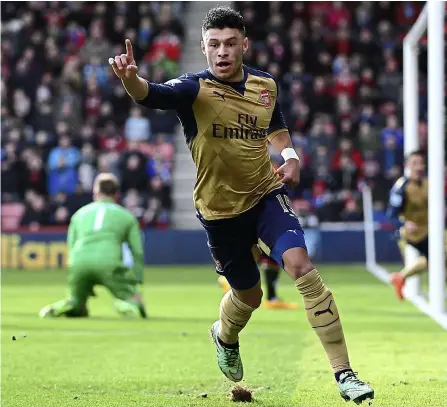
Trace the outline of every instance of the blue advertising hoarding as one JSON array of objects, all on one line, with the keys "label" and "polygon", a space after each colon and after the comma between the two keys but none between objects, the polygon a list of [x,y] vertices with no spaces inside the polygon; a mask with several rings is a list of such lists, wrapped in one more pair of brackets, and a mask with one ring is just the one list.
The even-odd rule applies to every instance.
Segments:
[{"label": "blue advertising hoarding", "polygon": [[[1,259],[2,269],[55,269],[64,267],[67,261],[66,232],[41,232],[35,233],[29,232],[23,233],[3,233],[1,237]],[[154,230],[147,230],[144,235],[146,264],[151,265],[173,264],[177,265],[188,264],[211,264],[212,260],[209,254],[205,233],[200,230],[183,231],[175,230],[158,231]],[[305,231],[306,241],[310,255],[317,263],[361,263],[365,261],[364,233],[358,230],[346,231],[333,231],[310,229]],[[399,251],[391,231],[376,231],[376,240],[378,262],[393,262],[400,261]]]}]

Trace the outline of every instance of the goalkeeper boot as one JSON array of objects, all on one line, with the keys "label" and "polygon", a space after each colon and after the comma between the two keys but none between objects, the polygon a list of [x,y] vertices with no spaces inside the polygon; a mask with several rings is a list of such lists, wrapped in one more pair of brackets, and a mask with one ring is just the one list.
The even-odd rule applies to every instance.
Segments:
[{"label": "goalkeeper boot", "polygon": [[338,381],[338,385],[341,397],[346,401],[352,401],[359,404],[368,399],[374,399],[374,391],[368,384],[363,382],[358,379],[356,374],[352,371],[348,371],[341,373]]},{"label": "goalkeeper boot", "polygon": [[274,299],[267,300],[265,301],[264,306],[266,309],[270,310],[277,309],[294,310],[298,309],[298,305],[296,303],[288,302],[285,301],[278,298],[272,298]]},{"label": "goalkeeper boot", "polygon": [[[135,303],[128,301],[124,301],[119,299],[115,299],[114,306],[117,313],[124,317],[129,318],[138,318],[142,316],[139,305]],[[144,314],[145,316],[145,311]]]},{"label": "goalkeeper boot", "polygon": [[219,332],[219,326],[220,322],[216,321],[212,326],[210,332],[211,336],[216,347],[217,353],[218,366],[224,375],[230,380],[234,382],[238,382],[242,380],[243,376],[243,367],[239,351],[239,344],[236,344],[234,348],[232,346],[231,348],[223,346],[218,336]]},{"label": "goalkeeper boot", "polygon": [[404,277],[403,277],[402,273],[396,272],[398,273],[393,273],[391,277],[391,281],[394,287],[396,295],[400,301],[404,300],[403,289],[404,289],[405,281]]},{"label": "goalkeeper boot", "polygon": [[146,319],[147,317],[147,315],[145,307],[143,303],[140,303],[138,306],[139,311],[140,315],[141,318]]},{"label": "goalkeeper boot", "polygon": [[226,293],[231,289],[231,287],[227,280],[224,276],[219,276],[218,280],[218,284],[219,284],[223,292]]},{"label": "goalkeeper boot", "polygon": [[142,298],[142,294],[141,293],[137,293],[131,298],[130,302],[134,303],[138,306],[139,312],[141,318],[146,319],[147,317],[147,315],[144,303]]},{"label": "goalkeeper boot", "polygon": [[62,300],[52,304],[46,306],[38,313],[41,318],[55,317],[59,317],[63,316],[75,318],[78,317],[88,317],[88,311],[86,305],[79,307],[75,307],[73,302],[70,298],[66,300]]}]

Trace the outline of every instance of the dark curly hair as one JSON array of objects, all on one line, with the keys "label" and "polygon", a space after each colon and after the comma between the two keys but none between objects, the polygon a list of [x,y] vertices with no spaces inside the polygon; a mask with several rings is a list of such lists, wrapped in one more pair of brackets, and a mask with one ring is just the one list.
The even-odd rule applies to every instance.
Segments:
[{"label": "dark curly hair", "polygon": [[227,28],[238,29],[245,37],[245,27],[243,18],[241,14],[237,11],[229,7],[225,6],[219,6],[209,10],[204,19],[202,25],[202,31],[203,33],[210,29],[214,28],[221,29]]}]

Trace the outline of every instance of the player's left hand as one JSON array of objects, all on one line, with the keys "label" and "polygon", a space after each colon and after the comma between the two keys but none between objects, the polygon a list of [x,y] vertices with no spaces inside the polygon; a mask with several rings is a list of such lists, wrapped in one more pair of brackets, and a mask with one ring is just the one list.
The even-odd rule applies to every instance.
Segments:
[{"label": "player's left hand", "polygon": [[289,159],[281,166],[277,169],[276,173],[279,174],[281,182],[288,185],[288,186],[293,187],[299,184],[300,178],[300,164],[298,160],[294,159]]}]

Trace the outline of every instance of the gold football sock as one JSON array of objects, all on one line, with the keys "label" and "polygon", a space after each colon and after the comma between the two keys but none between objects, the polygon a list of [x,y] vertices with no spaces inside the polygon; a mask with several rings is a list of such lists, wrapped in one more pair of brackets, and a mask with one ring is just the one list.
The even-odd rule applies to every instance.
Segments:
[{"label": "gold football sock", "polygon": [[350,369],[349,359],[342,327],[338,311],[331,292],[324,284],[317,270],[315,269],[296,280],[295,285],[303,297],[308,320],[318,336],[325,350],[331,365],[335,373],[342,370]]},{"label": "gold football sock", "polygon": [[220,306],[220,326],[219,337],[223,343],[229,345],[237,343],[239,333],[246,325],[255,309],[247,305],[237,298],[232,289],[223,296]]},{"label": "gold football sock", "polygon": [[409,266],[405,267],[401,272],[405,280],[406,279],[415,275],[420,274],[425,271],[426,271],[428,267],[428,263],[426,258],[423,256],[419,256],[414,263]]}]

